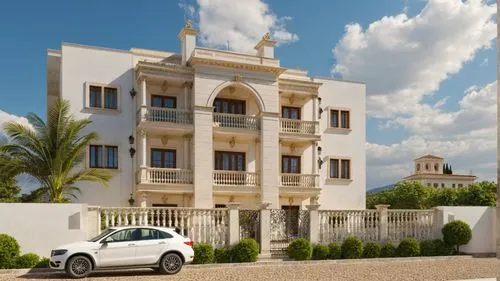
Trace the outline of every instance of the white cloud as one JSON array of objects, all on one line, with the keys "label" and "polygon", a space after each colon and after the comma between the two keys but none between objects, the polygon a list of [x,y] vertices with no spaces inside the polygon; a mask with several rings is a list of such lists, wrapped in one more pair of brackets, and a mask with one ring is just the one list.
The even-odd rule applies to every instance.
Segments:
[{"label": "white cloud", "polygon": [[424,113],[405,120],[399,118],[394,121],[404,125],[416,133],[400,143],[385,145],[370,143],[366,143],[367,155],[367,181],[370,187],[379,186],[395,182],[411,173],[413,158],[429,153],[445,157],[447,162],[451,163],[454,168],[454,173],[463,173],[468,174],[470,170],[481,180],[496,180],[497,124],[497,105],[496,101],[497,85],[496,81],[482,87],[474,86],[466,90],[464,95],[459,102],[460,108],[456,111],[451,112],[429,111],[432,115],[425,117]]},{"label": "white cloud", "polygon": [[11,114],[8,113],[4,111],[0,110],[0,133],[2,133],[4,125],[9,122],[13,121],[29,127],[32,128],[31,124],[28,121],[25,117],[21,117]]},{"label": "white cloud", "polygon": [[368,86],[367,112],[371,117],[390,118],[400,114],[409,114],[427,109],[417,106],[425,95],[432,95],[439,87],[440,83],[459,71],[465,63],[471,61],[478,50],[491,47],[492,40],[496,37],[496,24],[493,17],[496,12],[496,4],[489,4],[479,0],[428,0],[422,11],[417,15],[410,18],[404,13],[394,16],[386,16],[372,23],[365,30],[357,23],[347,25],[345,33],[333,50],[337,63],[332,70],[333,74],[349,79],[365,81]]},{"label": "white cloud", "polygon": [[254,52],[253,48],[266,32],[270,32],[272,38],[278,41],[278,44],[285,44],[292,43],[300,39],[298,35],[288,31],[286,28],[286,22],[291,20],[291,16],[279,17],[270,9],[269,5],[260,0],[197,0],[198,8],[181,2],[179,6],[185,10],[186,15],[199,25],[200,33],[200,38],[201,44],[211,47],[226,48],[229,42],[229,48],[236,51],[245,52]]},{"label": "white cloud", "polygon": [[489,60],[490,59],[486,58],[479,64],[480,67],[484,67],[488,66],[489,62]]}]

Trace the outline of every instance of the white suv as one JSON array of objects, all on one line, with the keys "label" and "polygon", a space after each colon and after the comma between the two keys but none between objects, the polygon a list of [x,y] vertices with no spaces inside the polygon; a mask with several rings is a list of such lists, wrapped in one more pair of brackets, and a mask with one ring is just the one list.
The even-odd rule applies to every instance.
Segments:
[{"label": "white suv", "polygon": [[96,237],[88,241],[77,242],[58,247],[51,251],[50,268],[58,270],[65,270],[67,274],[74,278],[81,278],[85,277],[94,270],[105,269],[140,268],[154,268],[165,274],[174,274],[180,271],[184,263],[191,263],[195,255],[192,246],[193,242],[188,238],[178,234],[174,228],[128,226],[130,227],[123,227],[109,228]]}]

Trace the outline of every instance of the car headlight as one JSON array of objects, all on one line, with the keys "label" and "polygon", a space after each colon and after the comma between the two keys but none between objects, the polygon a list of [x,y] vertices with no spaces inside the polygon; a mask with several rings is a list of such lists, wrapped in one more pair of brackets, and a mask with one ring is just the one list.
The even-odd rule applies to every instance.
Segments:
[{"label": "car headlight", "polygon": [[52,250],[51,255],[52,256],[63,255],[68,251],[65,249],[60,249],[58,250]]}]

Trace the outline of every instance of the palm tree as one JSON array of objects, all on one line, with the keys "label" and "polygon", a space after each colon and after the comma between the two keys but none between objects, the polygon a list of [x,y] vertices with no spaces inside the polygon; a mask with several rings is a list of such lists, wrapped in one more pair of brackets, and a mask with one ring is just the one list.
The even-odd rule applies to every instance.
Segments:
[{"label": "palm tree", "polygon": [[40,186],[39,191],[48,198],[50,202],[59,203],[69,201],[69,197],[77,198],[76,194],[81,192],[77,186],[78,182],[87,181],[96,182],[106,187],[113,174],[107,170],[83,168],[76,167],[85,160],[86,147],[97,140],[98,136],[96,132],[83,133],[84,128],[91,123],[91,119],[76,119],[69,114],[70,106],[68,101],[58,99],[48,110],[47,124],[34,113],[28,114],[27,118],[33,128],[14,122],[7,123],[4,127],[4,131],[9,141],[0,145],[0,155],[9,160],[3,163],[10,163],[10,169],[14,170],[19,174],[29,174]]}]

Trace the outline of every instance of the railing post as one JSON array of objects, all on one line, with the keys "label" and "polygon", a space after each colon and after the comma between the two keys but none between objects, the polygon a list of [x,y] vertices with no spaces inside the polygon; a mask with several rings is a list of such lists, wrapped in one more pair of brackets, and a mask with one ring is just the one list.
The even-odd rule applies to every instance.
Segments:
[{"label": "railing post", "polygon": [[319,208],[320,204],[310,203],[312,204],[306,206],[309,211],[309,239],[312,244],[315,244],[319,242]]},{"label": "railing post", "polygon": [[377,205],[375,206],[379,214],[379,241],[383,243],[387,241],[388,239],[388,209],[390,205]]},{"label": "railing post", "polygon": [[262,203],[260,206],[260,258],[271,258],[270,245],[270,209],[267,208],[270,206],[270,203]]},{"label": "railing post", "polygon": [[228,242],[229,240],[229,246],[233,245],[239,242],[240,235],[239,222],[239,209],[240,203],[233,202],[229,202],[227,205],[229,210],[229,220],[228,218],[229,224],[229,234],[228,232],[229,237]]}]

